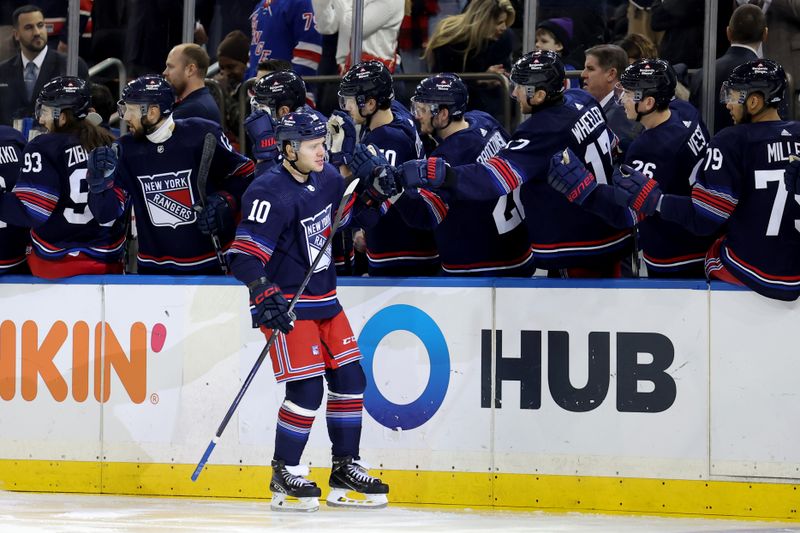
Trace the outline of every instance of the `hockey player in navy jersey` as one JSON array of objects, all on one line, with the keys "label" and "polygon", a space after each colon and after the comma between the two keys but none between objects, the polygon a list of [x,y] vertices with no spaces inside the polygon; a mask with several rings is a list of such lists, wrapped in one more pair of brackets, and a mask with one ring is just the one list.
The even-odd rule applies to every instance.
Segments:
[{"label": "hockey player in navy jersey", "polygon": [[[30,273],[25,258],[27,248],[30,242],[30,233],[27,228],[10,225],[0,218],[0,275],[5,274]],[[19,131],[9,126],[1,125],[0,130],[0,195],[14,188],[22,165],[25,140]]]},{"label": "hockey player in navy jersey", "polygon": [[271,59],[279,59],[291,61],[293,70],[303,76],[316,76],[322,52],[322,38],[317,29],[314,20],[314,12],[311,0],[260,0],[250,16],[252,38],[248,66],[244,79],[255,77],[259,63]]},{"label": "hockey player in navy jersey", "polygon": [[798,299],[800,292],[800,195],[788,194],[784,174],[791,156],[800,155],[800,123],[781,120],[777,110],[784,100],[787,83],[784,68],[769,59],[755,59],[735,68],[723,85],[721,95],[736,125],[716,134],[708,147],[704,167],[689,197],[664,193],[657,181],[635,170],[620,179],[618,186],[625,203],[641,216],[659,215],[662,219],[678,223],[696,234],[709,235],[721,229],[723,234],[714,244],[706,257],[705,265],[707,277],[747,286],[766,297],[789,301]]},{"label": "hockey player in navy jersey", "polygon": [[510,77],[514,85],[512,95],[518,100],[521,112],[532,114],[516,130],[507,146],[485,162],[449,167],[439,158],[408,162],[397,167],[394,172],[404,188],[421,187],[432,189],[447,202],[452,198],[458,200],[495,200],[510,193],[521,186],[520,197],[537,268],[548,269],[550,276],[581,277],[618,277],[620,272],[620,259],[629,253],[631,245],[630,231],[613,228],[598,216],[587,212],[568,201],[546,183],[551,152],[569,148],[591,167],[600,182],[611,178],[612,170],[612,150],[615,139],[605,122],[602,110],[591,96],[581,90],[564,90],[564,67],[556,54],[545,49],[527,53],[515,63]]},{"label": "hockey player in navy jersey", "polygon": [[[89,157],[89,204],[100,221],[114,220],[132,203],[135,212],[138,237],[137,272],[145,274],[220,274],[221,268],[211,234],[217,235],[224,248],[232,240],[241,196],[253,177],[254,164],[244,156],[234,152],[218,124],[199,118],[173,120],[171,113],[174,100],[173,88],[160,76],[144,76],[130,82],[124,89],[119,111],[131,133],[119,139],[117,147],[94,150]],[[216,139],[205,191],[207,198],[205,208],[198,212],[200,199],[197,180],[205,136],[210,132]]]},{"label": "hockey player in navy jersey", "polygon": [[[280,164],[280,157],[274,136],[275,122],[290,112],[301,111],[316,114],[324,121],[325,117],[307,104],[307,96],[305,84],[300,76],[290,71],[279,71],[268,74],[257,81],[253,88],[254,94],[251,102],[253,111],[245,122],[245,127],[253,147],[253,155],[256,160],[256,175],[260,175],[276,165]],[[350,162],[356,135],[354,124],[347,114],[341,111],[335,111],[328,123],[328,131],[327,144],[329,148],[329,162],[340,168]],[[353,252],[352,237],[350,231],[341,231],[335,236],[332,245],[338,275],[348,275],[352,274]]]},{"label": "hockey player in navy jersey", "polygon": [[54,78],[43,87],[36,102],[36,115],[38,121],[48,132],[36,137],[25,147],[21,171],[12,189],[0,195],[0,218],[4,223],[30,228],[32,251],[28,258],[29,269],[36,276],[46,278],[59,278],[83,274],[121,273],[124,252],[125,228],[123,213],[105,220],[99,220],[87,204],[87,153],[96,147],[109,145],[114,141],[111,135],[86,120],[90,104],[90,90],[87,82],[79,78],[66,76]]},{"label": "hockey player in navy jersey", "polygon": [[[365,377],[359,361],[362,357],[351,328],[336,295],[336,274],[328,250],[317,266],[295,308],[296,319],[289,315],[287,298],[293,297],[330,232],[332,220],[345,188],[345,181],[336,168],[325,162],[326,124],[316,115],[299,112],[286,114],[276,126],[276,140],[283,156],[282,164],[257,177],[245,194],[243,216],[229,254],[233,274],[249,288],[253,327],[260,327],[268,339],[275,328],[280,332],[270,351],[276,381],[286,384],[286,397],[279,410],[270,489],[273,494],[272,509],[316,510],[321,490],[306,478],[300,460],[324,392],[323,375],[328,383],[327,413],[326,418],[333,453],[329,505],[381,506],[386,504],[387,485],[369,475],[359,459],[359,450]],[[364,494],[366,499],[354,501],[343,496],[349,490]],[[344,225],[349,221],[353,204],[351,200],[342,219]]]},{"label": "hockey player in navy jersey", "polygon": [[[340,108],[347,112],[359,129],[359,141],[366,145],[373,145],[380,150],[391,165],[397,165],[423,156],[422,145],[410,114],[394,101],[393,82],[390,72],[383,63],[376,61],[366,61],[355,65],[348,70],[342,79],[339,90]],[[357,220],[364,227],[366,234],[368,269],[370,276],[425,276],[436,275],[439,270],[439,259],[433,231],[412,228],[403,219],[398,211],[391,208],[395,198],[387,198]]]},{"label": "hockey player in navy jersey", "polygon": [[[676,84],[676,75],[670,64],[661,59],[641,59],[630,65],[622,74],[615,91],[625,110],[628,119],[641,123],[645,129],[631,144],[625,155],[625,171],[629,166],[656,180],[664,192],[688,197],[706,153],[709,134],[697,115],[694,120],[684,120],[672,105]],[[638,224],[639,243],[650,278],[704,278],[704,257],[714,239],[708,236],[696,236],[678,224],[664,219],[656,214]],[[632,227],[637,220],[626,206],[621,208],[615,201],[613,186],[605,184],[595,185],[589,173],[575,155],[569,153],[565,162],[562,152],[554,154],[549,183],[573,201],[620,227]]]},{"label": "hockey player in navy jersey", "polygon": [[[422,189],[407,189],[393,205],[411,226],[434,230],[443,272],[447,275],[477,276],[517,276],[530,277],[534,272],[533,260],[518,189],[495,200],[482,201],[452,200],[447,204],[433,192]],[[430,156],[442,158],[452,166],[486,161],[504,147],[509,137],[501,125],[490,115],[481,111],[467,111],[468,89],[459,76],[444,73],[426,78],[416,88],[412,101],[412,113],[422,134],[433,136],[440,142]]]}]

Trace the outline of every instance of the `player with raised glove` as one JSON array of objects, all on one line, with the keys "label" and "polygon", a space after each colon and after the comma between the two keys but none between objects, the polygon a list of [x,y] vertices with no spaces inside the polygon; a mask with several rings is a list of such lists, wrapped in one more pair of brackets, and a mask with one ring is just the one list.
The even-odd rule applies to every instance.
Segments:
[{"label": "player with raised glove", "polygon": [[289,333],[294,327],[294,314],[289,312],[289,303],[283,295],[280,289],[276,284],[272,283],[264,276],[246,285],[250,292],[250,306],[253,328],[262,326],[269,329],[275,329],[285,334]]},{"label": "player with raised glove", "polygon": [[97,194],[114,187],[114,175],[118,162],[120,153],[120,147],[116,142],[111,146],[100,146],[94,149],[89,153],[87,161],[87,173],[86,177],[90,192]]},{"label": "player with raised glove", "polygon": [[197,223],[199,231],[206,235],[217,235],[223,232],[234,223],[234,218],[236,200],[229,193],[221,192],[208,196],[205,207],[198,204],[193,207],[197,214]]},{"label": "player with raised glove", "polygon": [[329,149],[329,162],[337,167],[344,165],[349,165],[353,157],[356,144],[356,130],[352,118],[345,112],[338,110],[334,110],[327,122],[327,136],[326,143]]},{"label": "player with raised glove", "polygon": [[624,164],[615,170],[612,178],[616,190],[615,199],[627,198],[627,206],[637,213],[640,218],[652,215],[656,212],[663,194],[657,181]]},{"label": "player with raised glove", "polygon": [[359,143],[354,148],[351,161],[347,164],[354,176],[364,182],[370,181],[373,172],[376,167],[385,166],[389,166],[389,162],[382,153],[373,145],[368,145]]},{"label": "player with raised glove", "polygon": [[253,156],[258,162],[265,161],[271,162],[277,159],[278,155],[278,149],[274,135],[275,124],[273,119],[267,111],[261,109],[257,109],[246,118],[244,126],[248,136],[252,143]]},{"label": "player with raised glove", "polygon": [[564,195],[569,202],[581,205],[590,194],[594,191],[598,184],[593,173],[586,169],[578,157],[568,148],[562,152],[558,152],[552,156],[548,173],[548,184],[557,191]]},{"label": "player with raised glove", "polygon": [[411,160],[401,164],[395,168],[395,174],[403,188],[414,188],[437,189],[445,185],[448,172],[448,166],[443,158],[437,157],[431,157],[426,159]]},{"label": "player with raised glove", "polygon": [[786,167],[784,175],[784,183],[789,194],[800,195],[800,158],[793,155],[790,158],[790,164]]}]

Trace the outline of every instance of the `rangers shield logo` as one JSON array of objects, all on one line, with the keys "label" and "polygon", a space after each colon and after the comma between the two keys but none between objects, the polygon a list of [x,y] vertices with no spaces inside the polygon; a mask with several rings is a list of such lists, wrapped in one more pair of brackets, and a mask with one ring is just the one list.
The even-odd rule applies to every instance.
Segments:
[{"label": "rangers shield logo", "polygon": [[191,168],[173,173],[167,173],[150,176],[137,176],[141,185],[150,220],[154,226],[174,228],[178,226],[193,223],[197,218],[192,208],[194,201],[192,188],[190,182]]},{"label": "rangers shield logo", "polygon": [[[300,220],[305,231],[309,264],[313,263],[323,246],[325,241],[330,234],[331,224],[331,205],[328,205],[325,209],[312,217]],[[320,260],[314,271],[315,273],[323,271],[327,269],[331,262],[331,246],[328,246],[324,256]]]}]

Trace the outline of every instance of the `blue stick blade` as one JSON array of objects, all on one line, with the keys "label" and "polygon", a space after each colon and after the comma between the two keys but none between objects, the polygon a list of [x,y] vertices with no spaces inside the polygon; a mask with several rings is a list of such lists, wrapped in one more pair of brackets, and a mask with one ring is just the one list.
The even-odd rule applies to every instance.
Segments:
[{"label": "blue stick blade", "polygon": [[201,459],[198,464],[191,477],[191,481],[196,481],[202,471],[212,452],[216,444],[216,443],[213,439],[209,444]]}]

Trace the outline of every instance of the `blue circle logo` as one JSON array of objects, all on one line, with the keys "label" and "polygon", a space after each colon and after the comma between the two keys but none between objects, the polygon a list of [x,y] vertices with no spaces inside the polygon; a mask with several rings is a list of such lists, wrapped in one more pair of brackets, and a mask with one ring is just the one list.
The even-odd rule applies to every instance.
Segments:
[{"label": "blue circle logo", "polygon": [[[367,411],[374,419],[387,428],[407,430],[417,428],[426,422],[437,412],[445,397],[449,385],[450,369],[449,352],[446,341],[439,327],[431,317],[417,307],[399,304],[387,307],[375,314],[365,325],[359,337],[358,341],[364,360],[364,369],[367,381],[364,406]],[[430,362],[430,372],[428,382],[423,392],[415,401],[404,405],[396,404],[386,399],[376,385],[373,370],[376,348],[384,337],[393,331],[407,331],[418,337],[426,348]]]}]

